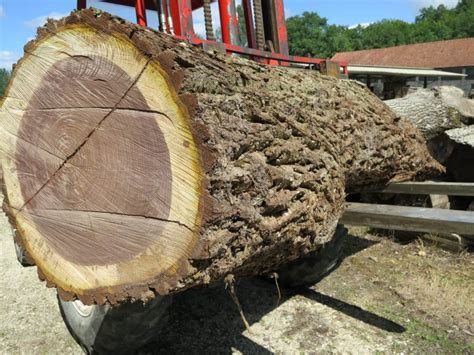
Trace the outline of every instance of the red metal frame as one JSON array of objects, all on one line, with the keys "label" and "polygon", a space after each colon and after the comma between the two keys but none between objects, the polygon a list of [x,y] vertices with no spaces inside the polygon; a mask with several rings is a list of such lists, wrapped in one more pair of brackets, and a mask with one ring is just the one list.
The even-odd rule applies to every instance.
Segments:
[{"label": "red metal frame", "polygon": [[136,4],[135,6],[137,22],[140,26],[144,26],[145,27],[147,26],[146,11],[145,4],[145,0],[136,0]]},{"label": "red metal frame", "polygon": [[171,34],[171,26],[169,20],[168,4],[168,0],[162,0],[164,5],[163,6],[165,21],[165,25],[166,33]]},{"label": "red metal frame", "polygon": [[[110,3],[127,6],[131,7],[135,7],[136,0],[101,0],[99,1]],[[144,0],[146,10],[150,10],[157,11],[154,0]],[[202,0],[191,0],[192,10],[198,9],[198,8],[202,7]],[[218,0],[212,0],[212,2],[216,2]]]},{"label": "red metal frame", "polygon": [[222,40],[225,44],[238,44],[239,38],[238,22],[236,8],[235,4],[235,0],[218,0],[219,6],[219,11],[221,24]]},{"label": "red metal frame", "polygon": [[245,21],[247,38],[248,46],[250,48],[256,48],[256,43],[255,30],[252,11],[251,0],[242,0],[242,4],[244,12]]},{"label": "red metal frame", "polygon": [[285,17],[284,8],[284,4],[283,0],[274,0],[276,9],[276,18],[278,38],[278,43],[279,53],[286,55],[289,55],[288,38]]},{"label": "red metal frame", "polygon": [[[164,5],[166,32],[171,33],[171,25],[168,20],[168,3],[170,10],[174,34],[177,38],[188,41],[196,45],[208,45],[221,46],[226,53],[233,54],[247,55],[254,60],[262,61],[269,64],[286,66],[290,63],[306,64],[319,66],[325,59],[294,56],[289,55],[287,30],[285,20],[283,0],[275,0],[276,22],[278,37],[278,53],[270,52],[256,49],[256,43],[254,23],[252,13],[251,0],[242,0],[246,25],[248,44],[248,48],[238,46],[238,24],[237,13],[235,9],[235,0],[218,0],[221,24],[223,44],[198,38],[194,31],[193,24],[192,11],[203,6],[203,0],[162,0]],[[137,18],[137,23],[142,26],[147,26],[146,10],[157,10],[154,0],[100,0],[105,2],[135,7]],[[344,75],[348,75],[348,62],[337,62],[343,70]],[[87,0],[77,0],[77,9],[83,9],[87,7]]]},{"label": "red metal frame", "polygon": [[170,10],[173,23],[174,34],[178,36],[195,37],[193,25],[192,14],[192,0],[170,0]]}]

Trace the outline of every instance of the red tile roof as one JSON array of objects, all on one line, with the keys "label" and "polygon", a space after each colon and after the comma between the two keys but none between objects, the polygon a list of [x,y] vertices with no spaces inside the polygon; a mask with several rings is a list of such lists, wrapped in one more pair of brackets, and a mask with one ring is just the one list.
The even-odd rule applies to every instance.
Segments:
[{"label": "red tile roof", "polygon": [[427,68],[444,68],[474,66],[474,37],[468,38],[451,40],[407,45],[386,48],[336,53],[331,59],[341,61],[346,61],[352,64],[382,66],[412,67]]}]

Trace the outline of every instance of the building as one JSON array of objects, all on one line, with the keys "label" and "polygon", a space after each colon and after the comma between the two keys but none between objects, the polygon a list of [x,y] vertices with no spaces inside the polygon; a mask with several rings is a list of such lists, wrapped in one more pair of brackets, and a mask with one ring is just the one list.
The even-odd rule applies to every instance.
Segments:
[{"label": "building", "polygon": [[467,96],[474,88],[474,37],[468,38],[416,44],[385,48],[337,53],[332,59],[338,61],[347,61],[349,65],[349,77],[366,82],[368,86],[375,90],[380,90],[379,85],[383,85],[383,95],[396,97],[401,95],[401,91],[410,87],[430,87],[444,85],[456,86],[462,89]]}]

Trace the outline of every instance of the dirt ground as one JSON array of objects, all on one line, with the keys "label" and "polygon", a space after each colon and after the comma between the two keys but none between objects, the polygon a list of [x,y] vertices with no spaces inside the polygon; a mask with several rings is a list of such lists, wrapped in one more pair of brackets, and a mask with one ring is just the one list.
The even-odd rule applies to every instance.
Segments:
[{"label": "dirt ground", "polygon": [[[157,337],[156,342],[141,350],[141,354],[176,353],[233,353],[256,354],[283,353],[347,353],[362,354],[393,353],[401,354],[418,353],[474,354],[474,258],[472,254],[454,254],[420,242],[414,242],[403,245],[388,238],[373,236],[363,229],[351,229],[346,243],[345,258],[340,267],[318,284],[300,291],[282,290],[282,298],[278,304],[278,293],[273,281],[258,279],[237,280],[237,293],[251,327],[251,332],[246,331],[234,304],[222,284],[206,289],[188,291],[174,297],[167,326]],[[72,339],[63,323],[57,307],[55,293],[38,280],[35,267],[23,268],[17,263],[9,226],[3,215],[0,219],[0,270],[1,274],[0,315],[0,354],[81,354],[81,350]]]}]

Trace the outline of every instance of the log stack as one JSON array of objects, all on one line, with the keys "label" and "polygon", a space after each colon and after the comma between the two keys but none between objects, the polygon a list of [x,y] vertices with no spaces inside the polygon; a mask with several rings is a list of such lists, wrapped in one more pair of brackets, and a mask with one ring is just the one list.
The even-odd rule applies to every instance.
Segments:
[{"label": "log stack", "polygon": [[18,233],[21,243],[38,268],[39,275],[66,300],[78,298],[85,304],[117,303],[129,299],[146,299],[157,293],[162,295],[213,282],[231,274],[238,277],[271,273],[283,265],[317,249],[331,238],[342,213],[347,192],[357,192],[366,185],[423,178],[441,173],[442,167],[431,158],[418,131],[409,123],[395,116],[389,108],[362,86],[354,82],[324,77],[315,72],[263,65],[243,59],[210,54],[167,35],[139,27],[123,20],[95,10],[83,10],[58,21],[49,21],[25,47],[25,55],[16,66],[10,86],[0,108],[0,149],[5,198],[4,209]]},{"label": "log stack", "polygon": [[457,87],[449,86],[441,86],[428,89],[416,89],[405,97],[386,101],[385,102],[395,113],[409,120],[420,130],[427,141],[433,140],[442,135],[445,131],[462,127],[471,124],[474,119],[474,101],[465,97],[463,91]]},{"label": "log stack", "polygon": [[[428,149],[433,157],[447,168],[445,177],[448,181],[467,182],[474,182],[474,100],[464,97],[464,92],[459,88],[448,86],[442,86],[429,89],[419,89],[403,98],[386,101],[387,105],[397,114],[413,123],[422,133],[427,142]],[[467,209],[472,199],[464,198],[455,198],[454,209]]]}]

